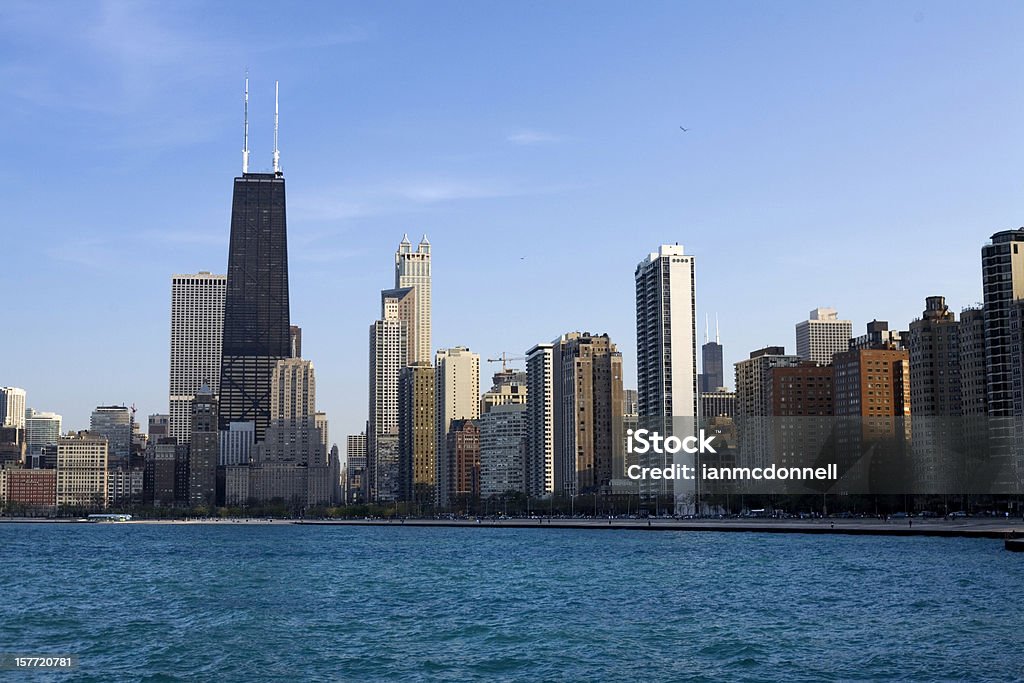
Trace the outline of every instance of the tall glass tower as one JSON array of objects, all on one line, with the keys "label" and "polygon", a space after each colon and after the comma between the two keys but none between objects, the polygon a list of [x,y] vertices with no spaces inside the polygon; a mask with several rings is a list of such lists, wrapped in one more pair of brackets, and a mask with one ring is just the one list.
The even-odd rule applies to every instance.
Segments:
[{"label": "tall glass tower", "polygon": [[219,420],[221,431],[227,431],[231,422],[255,422],[256,441],[261,443],[270,420],[270,388],[273,371],[278,361],[291,356],[285,194],[285,181],[280,170],[273,173],[243,173],[234,183],[224,319],[220,389]]}]

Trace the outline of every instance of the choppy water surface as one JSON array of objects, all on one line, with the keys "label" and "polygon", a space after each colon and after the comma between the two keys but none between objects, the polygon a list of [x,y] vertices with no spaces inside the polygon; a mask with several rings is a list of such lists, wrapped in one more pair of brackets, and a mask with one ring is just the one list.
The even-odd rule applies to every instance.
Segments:
[{"label": "choppy water surface", "polygon": [[109,680],[623,680],[1003,680],[1024,678],[1024,559],[991,540],[628,531],[363,527],[0,524],[5,591],[0,604],[0,653],[78,653],[81,667],[72,676],[51,674],[39,679]]}]

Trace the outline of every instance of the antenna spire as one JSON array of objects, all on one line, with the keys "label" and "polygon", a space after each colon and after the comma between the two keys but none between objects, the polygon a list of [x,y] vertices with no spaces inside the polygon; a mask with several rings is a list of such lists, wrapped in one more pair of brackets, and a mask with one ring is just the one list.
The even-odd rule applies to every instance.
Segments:
[{"label": "antenna spire", "polygon": [[719,320],[717,312],[716,314],[716,344],[720,345],[719,328]]},{"label": "antenna spire", "polygon": [[704,343],[707,344],[709,340],[709,316],[710,315],[706,314],[706,320],[705,339]]},{"label": "antenna spire", "polygon": [[274,127],[273,171],[276,176],[281,173],[280,168],[280,154],[278,144],[278,132],[279,110],[278,104],[279,98],[279,88],[278,81],[275,81],[275,104]]},{"label": "antenna spire", "polygon": [[246,70],[244,94],[244,138],[242,154],[242,170],[243,174],[248,172],[249,159],[248,136],[248,73]]}]

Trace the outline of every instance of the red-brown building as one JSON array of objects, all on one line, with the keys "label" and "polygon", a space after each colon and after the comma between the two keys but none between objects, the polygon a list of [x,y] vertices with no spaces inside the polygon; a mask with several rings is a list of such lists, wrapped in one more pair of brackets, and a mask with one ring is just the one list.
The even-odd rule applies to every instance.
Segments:
[{"label": "red-brown building", "polygon": [[475,421],[466,419],[452,420],[447,437],[449,472],[449,500],[469,498],[473,500],[478,499],[480,492],[480,435],[478,426]]},{"label": "red-brown building", "polygon": [[834,414],[841,416],[855,416],[877,418],[910,416],[910,392],[909,354],[907,350],[886,348],[882,349],[861,349],[834,355],[835,377],[834,383],[835,397]]},{"label": "red-brown building", "polygon": [[9,505],[17,505],[29,508],[56,507],[56,470],[50,469],[10,469],[6,471],[7,483],[7,500]]},{"label": "red-brown building", "polygon": [[832,416],[834,408],[833,378],[834,378],[833,366],[820,366],[812,362],[807,362],[795,367],[775,367],[770,370],[771,379],[770,396],[772,416]]}]

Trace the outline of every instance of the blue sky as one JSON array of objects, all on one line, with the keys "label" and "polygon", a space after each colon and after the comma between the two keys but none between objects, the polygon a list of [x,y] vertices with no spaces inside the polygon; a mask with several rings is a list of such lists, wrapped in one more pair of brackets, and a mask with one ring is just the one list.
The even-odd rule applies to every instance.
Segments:
[{"label": "blue sky", "polygon": [[1,164],[4,333],[0,338],[0,384],[26,387],[31,407],[63,413],[67,427],[84,427],[95,404],[136,403],[140,416],[166,410],[171,273],[226,270],[231,180],[240,171],[242,78],[249,69],[252,168],[270,168],[274,79],[281,80],[281,149],[288,190],[292,320],[304,328],[304,354],[317,365],[319,406],[330,414],[332,441],[361,428],[366,416],[367,327],[378,314],[379,290],[392,284],[393,252],[403,233],[429,235],[434,247],[434,346],[467,345],[485,357],[516,353],[568,330],[608,332],[624,354],[628,387],[635,379],[633,269],[659,243],[679,242],[697,256],[698,314],[720,315],[727,364],[768,343],[794,349],[794,325],[816,306],[833,306],[859,330],[873,317],[903,327],[923,309],[924,296],[943,293],[955,311],[980,299],[980,247],[994,231],[1024,225],[1024,40],[1024,4],[1006,2],[444,3],[7,3],[0,4],[0,80],[5,86]]}]

